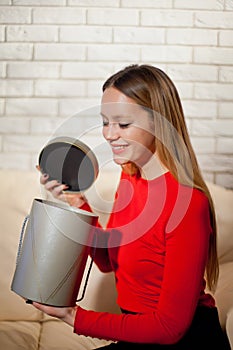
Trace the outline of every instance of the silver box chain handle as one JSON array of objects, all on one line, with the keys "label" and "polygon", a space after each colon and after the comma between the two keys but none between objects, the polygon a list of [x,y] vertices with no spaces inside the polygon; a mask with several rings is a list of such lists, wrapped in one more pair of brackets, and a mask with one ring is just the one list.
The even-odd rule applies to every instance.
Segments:
[{"label": "silver box chain handle", "polygon": [[27,215],[24,220],[22,226],[20,236],[17,255],[16,261],[16,265],[18,264],[20,255],[21,253],[22,246],[24,234],[26,225],[29,219],[30,215]]},{"label": "silver box chain handle", "polygon": [[[84,298],[85,294],[89,279],[93,263],[94,263],[94,261],[96,250],[97,238],[95,238],[95,241],[93,253],[92,255],[90,264],[88,269],[86,278],[83,289],[82,294],[80,298],[75,301],[79,302],[82,301]],[[96,237],[96,235],[93,236]]]}]

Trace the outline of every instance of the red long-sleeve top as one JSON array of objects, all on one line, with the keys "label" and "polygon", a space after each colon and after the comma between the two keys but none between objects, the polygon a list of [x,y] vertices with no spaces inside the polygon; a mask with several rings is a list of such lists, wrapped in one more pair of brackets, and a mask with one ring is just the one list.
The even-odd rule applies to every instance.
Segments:
[{"label": "red long-sleeve top", "polygon": [[210,224],[208,199],[201,191],[179,184],[169,172],[153,180],[148,181],[136,175],[131,176],[122,172],[118,189],[116,193],[115,202],[106,230],[99,231],[100,244],[103,244],[103,236],[105,236],[108,247],[97,249],[96,258],[96,263],[102,271],[114,270],[118,295],[117,301],[120,307],[136,314],[112,314],[105,312],[95,312],[78,307],[75,320],[74,333],[108,340],[144,343],[172,344],[181,339],[191,324],[197,305],[215,306],[215,302],[212,296],[204,292],[205,285],[204,274],[208,251],[209,239],[212,230]]}]

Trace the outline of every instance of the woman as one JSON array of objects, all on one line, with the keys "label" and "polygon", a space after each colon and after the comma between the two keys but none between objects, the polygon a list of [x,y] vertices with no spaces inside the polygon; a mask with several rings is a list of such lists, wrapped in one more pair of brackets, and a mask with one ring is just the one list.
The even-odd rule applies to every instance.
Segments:
[{"label": "woman", "polygon": [[[101,105],[101,114],[103,121],[103,135],[111,147],[114,161],[122,167],[121,177],[116,194],[113,208],[106,231],[97,231],[97,238],[106,237],[106,246],[101,238],[95,257],[95,262],[103,272],[114,271],[118,296],[118,303],[122,311],[120,315],[85,310],[79,306],[67,308],[58,308],[32,303],[35,307],[70,324],[78,334],[115,341],[108,349],[126,349],[133,346],[137,349],[206,349],[215,348],[223,350],[230,348],[220,326],[216,306],[213,296],[205,292],[206,281],[209,288],[213,290],[217,282],[218,274],[218,262],[216,248],[216,224],[213,203],[207,187],[201,175],[189,138],[179,96],[173,83],[167,75],[159,69],[148,65],[131,65],[111,76],[104,84]],[[54,196],[84,209],[91,210],[83,197],[76,195],[70,195],[63,192],[67,187],[55,181],[49,181],[48,176],[41,176],[41,182]]]}]

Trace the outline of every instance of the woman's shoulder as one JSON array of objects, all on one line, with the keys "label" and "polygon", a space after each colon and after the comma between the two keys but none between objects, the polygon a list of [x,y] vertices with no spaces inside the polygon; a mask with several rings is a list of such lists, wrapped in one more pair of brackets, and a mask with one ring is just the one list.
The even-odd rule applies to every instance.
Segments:
[{"label": "woman's shoulder", "polygon": [[207,218],[209,217],[209,202],[208,198],[205,193],[201,190],[192,186],[181,184],[175,179],[171,179],[171,183],[168,185],[166,203],[167,211],[169,214],[169,223],[167,227],[167,232],[173,231],[174,227],[181,225],[179,224],[184,225],[197,222],[204,221],[208,222]]},{"label": "woman's shoulder", "polygon": [[178,200],[182,202],[184,201],[187,202],[187,201],[191,204],[195,206],[200,207],[208,205],[209,201],[207,196],[204,192],[204,191],[194,186],[194,184],[188,185],[184,184],[180,182],[170,173],[168,173],[167,176],[167,192],[168,196],[173,196]]}]

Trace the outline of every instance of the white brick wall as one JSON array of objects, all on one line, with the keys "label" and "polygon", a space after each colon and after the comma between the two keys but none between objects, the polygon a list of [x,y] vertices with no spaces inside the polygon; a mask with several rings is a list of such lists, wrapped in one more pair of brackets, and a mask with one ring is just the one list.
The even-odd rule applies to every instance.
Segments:
[{"label": "white brick wall", "polygon": [[[233,0],[198,0],[194,1],[178,0],[0,0],[0,168],[34,169],[40,149],[51,136],[64,130],[70,133],[79,131],[92,124],[98,124],[98,106],[100,101],[102,84],[109,75],[128,64],[135,63],[149,63],[157,66],[166,71],[175,83],[181,96],[191,139],[206,179],[228,187],[233,187],[233,36]],[[69,128],[70,117],[79,112],[77,127]],[[90,144],[95,144],[98,132],[96,128],[90,136]],[[88,112],[92,117],[87,117]]]}]

